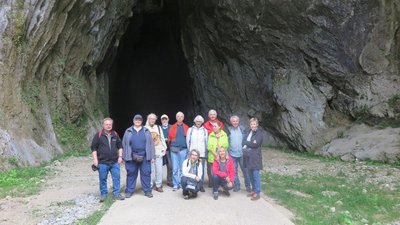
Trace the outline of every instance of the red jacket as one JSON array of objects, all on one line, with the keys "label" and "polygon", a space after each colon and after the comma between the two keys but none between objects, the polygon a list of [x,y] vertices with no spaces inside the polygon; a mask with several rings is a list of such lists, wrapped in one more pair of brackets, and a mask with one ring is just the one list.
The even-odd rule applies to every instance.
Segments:
[{"label": "red jacket", "polygon": [[[209,135],[213,130],[213,126],[211,122],[210,121],[209,119],[208,121],[206,121],[203,125],[204,127],[208,132]],[[217,117],[215,120],[216,121],[217,121],[221,123],[221,130],[222,130],[226,129],[224,128],[224,124],[219,120],[218,119]]]},{"label": "red jacket", "polygon": [[220,171],[220,163],[218,159],[216,158],[215,157],[214,162],[212,165],[212,172],[222,178],[230,177],[229,178],[231,182],[234,182],[235,172],[233,161],[229,156],[228,156],[227,155],[226,171],[228,172],[224,172]]},{"label": "red jacket", "polygon": [[[170,144],[171,141],[175,141],[176,137],[177,129],[177,123],[173,124],[169,129],[168,136],[168,143]],[[183,125],[184,131],[184,135],[186,138],[186,134],[189,127],[184,122]]]}]

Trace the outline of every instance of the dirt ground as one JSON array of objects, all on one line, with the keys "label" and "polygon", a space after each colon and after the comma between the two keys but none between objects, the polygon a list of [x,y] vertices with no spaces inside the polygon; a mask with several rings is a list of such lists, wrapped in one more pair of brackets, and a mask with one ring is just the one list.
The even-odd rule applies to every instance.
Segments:
[{"label": "dirt ground", "polygon": [[[232,192],[230,197],[221,196],[216,202],[211,195],[211,189],[207,188],[205,193],[200,193],[197,199],[183,200],[181,191],[173,192],[171,188],[165,186],[164,193],[153,192],[154,196],[151,200],[145,197],[140,189],[136,191],[132,198],[115,202],[99,224],[187,224],[189,220],[191,224],[292,224],[289,220],[293,218],[291,212],[278,205],[271,199],[264,195],[262,199],[256,202],[250,201],[243,190],[237,193]],[[100,208],[101,204],[98,200],[99,189],[98,184],[98,173],[91,171],[91,157],[72,157],[62,162],[55,161],[49,168],[51,172],[43,181],[42,191],[36,195],[25,197],[7,197],[0,200],[0,224],[38,224],[42,225],[49,224],[75,224],[77,219],[86,217]],[[370,166],[363,163],[352,164],[305,158],[286,153],[268,149],[264,154],[264,170],[268,172],[291,175],[302,172],[319,173],[333,173],[342,172],[351,177],[361,173],[370,176],[370,181],[380,185],[384,188],[395,188],[400,179],[400,172],[399,168]],[[121,186],[125,187],[125,168],[121,166]],[[111,187],[111,178],[108,183]]]}]

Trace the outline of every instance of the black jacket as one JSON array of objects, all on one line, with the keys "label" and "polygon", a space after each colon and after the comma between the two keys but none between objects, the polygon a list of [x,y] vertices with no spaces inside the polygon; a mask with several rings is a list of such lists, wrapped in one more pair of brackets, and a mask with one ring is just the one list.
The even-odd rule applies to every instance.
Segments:
[{"label": "black jacket", "polygon": [[[262,148],[263,138],[262,130],[261,129],[257,129],[252,135],[251,140],[247,142],[247,136],[248,138],[250,132],[252,132],[251,130],[246,132],[244,136],[243,135],[243,139],[242,146],[246,145],[248,147],[245,149],[243,149],[245,167],[251,170],[262,170],[263,166],[261,148]],[[255,139],[256,143],[253,143]]]},{"label": "black jacket", "polygon": [[[108,139],[104,130],[102,130],[95,134],[95,135],[92,141],[91,148],[92,152],[97,150],[97,155],[99,163],[106,163],[104,164],[116,163],[118,160],[118,149],[122,148],[122,145],[121,140],[118,135],[115,131],[111,131],[111,144],[110,146],[109,143]],[[110,148],[111,145],[111,149]]]}]

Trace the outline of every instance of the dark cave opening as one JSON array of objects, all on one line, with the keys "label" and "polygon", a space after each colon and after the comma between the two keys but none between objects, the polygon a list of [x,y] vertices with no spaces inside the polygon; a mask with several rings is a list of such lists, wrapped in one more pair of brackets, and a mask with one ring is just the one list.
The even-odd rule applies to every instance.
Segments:
[{"label": "dark cave opening", "polygon": [[[176,112],[181,111],[186,115],[190,110],[192,106],[192,87],[193,83],[190,77],[185,58],[182,49],[180,35],[180,27],[178,7],[176,2],[164,5],[162,10],[157,12],[137,13],[132,17],[126,32],[121,39],[112,68],[112,73],[110,78],[109,107],[110,115],[114,120],[114,129],[123,134],[124,130],[131,125],[133,116],[138,113],[144,117],[144,123],[148,114],[153,112],[160,118],[162,114],[167,114],[170,119],[170,123],[174,122]],[[156,122],[160,123],[160,119]]]}]

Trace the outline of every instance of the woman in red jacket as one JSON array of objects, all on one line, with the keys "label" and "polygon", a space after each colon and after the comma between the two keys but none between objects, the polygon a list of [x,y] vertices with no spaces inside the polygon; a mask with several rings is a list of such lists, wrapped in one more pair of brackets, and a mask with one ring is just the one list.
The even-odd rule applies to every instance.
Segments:
[{"label": "woman in red jacket", "polygon": [[235,174],[235,170],[233,162],[226,152],[226,149],[222,147],[221,146],[218,150],[218,157],[215,158],[214,161],[212,168],[213,173],[212,177],[213,185],[213,196],[214,200],[218,200],[218,190],[219,186],[223,186],[224,192],[227,196],[230,196],[229,190],[232,189]]}]

